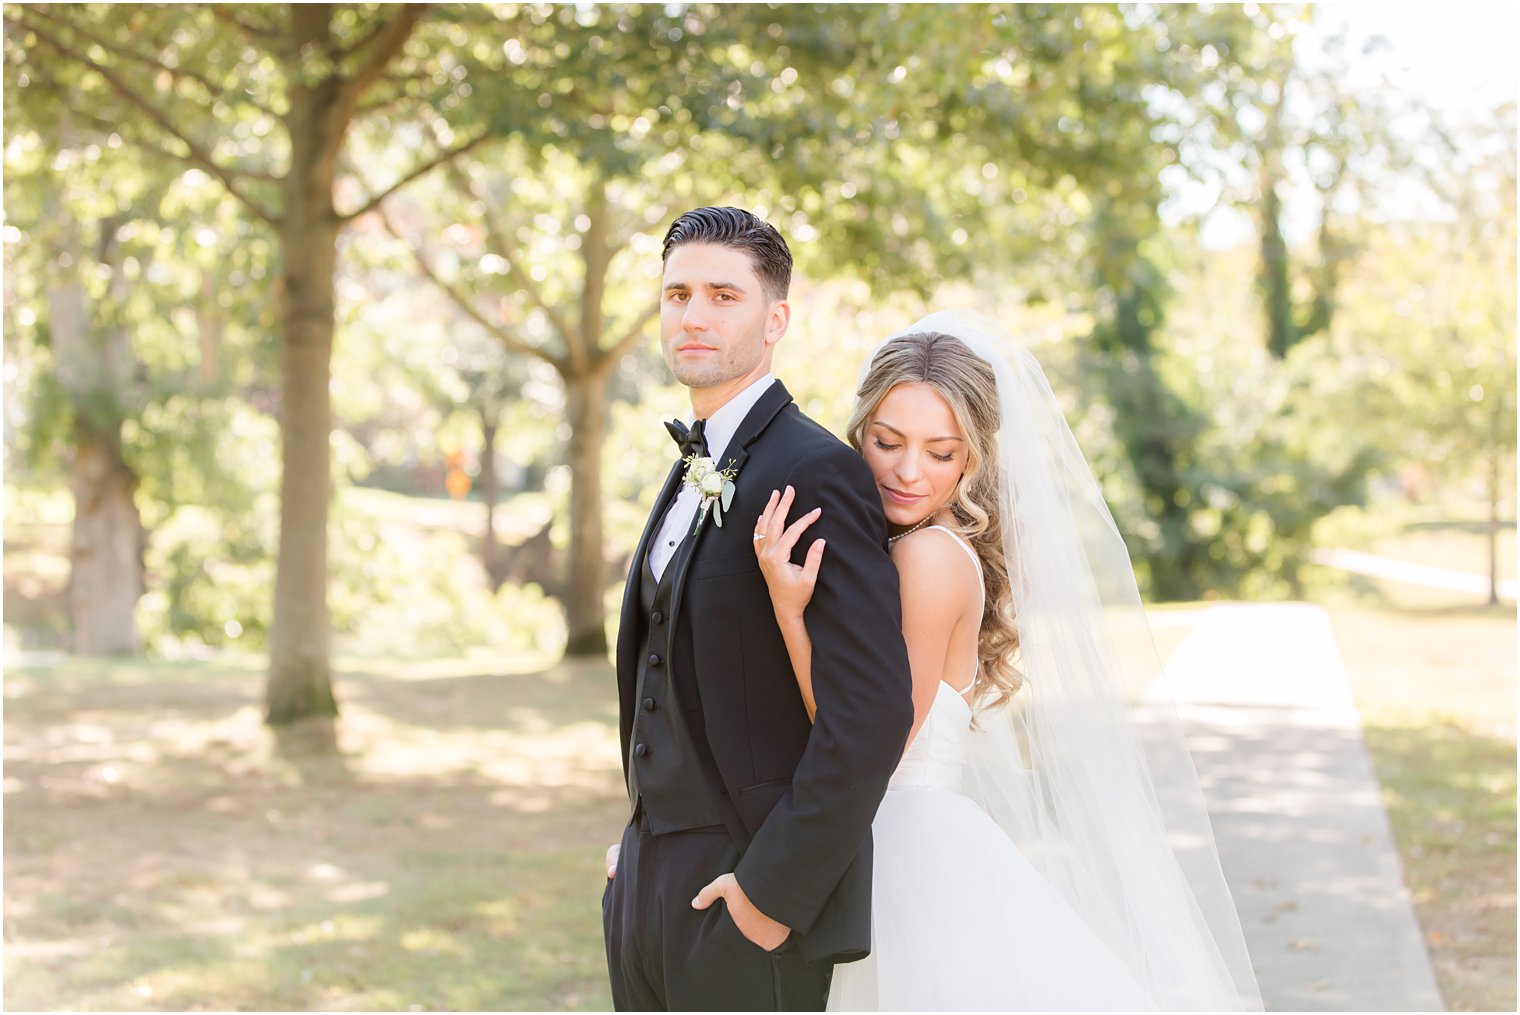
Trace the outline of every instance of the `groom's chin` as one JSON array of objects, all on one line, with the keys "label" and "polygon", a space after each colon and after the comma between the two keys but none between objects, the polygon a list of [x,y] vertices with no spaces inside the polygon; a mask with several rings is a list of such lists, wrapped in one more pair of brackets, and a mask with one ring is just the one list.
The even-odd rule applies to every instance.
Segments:
[{"label": "groom's chin", "polygon": [[718,385],[728,378],[723,375],[722,365],[715,361],[710,363],[696,363],[687,361],[668,364],[676,381],[686,387],[699,389]]}]

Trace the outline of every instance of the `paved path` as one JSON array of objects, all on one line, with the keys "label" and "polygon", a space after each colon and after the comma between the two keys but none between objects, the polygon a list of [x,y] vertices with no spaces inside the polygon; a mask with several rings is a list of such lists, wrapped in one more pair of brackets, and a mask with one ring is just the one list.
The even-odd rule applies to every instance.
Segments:
[{"label": "paved path", "polygon": [[[1416,564],[1405,561],[1352,550],[1323,548],[1314,551],[1311,556],[1315,562],[1354,573],[1428,587],[1469,593],[1485,597],[1489,595],[1489,580],[1487,576],[1446,568]],[[1497,590],[1502,599],[1514,601],[1516,594],[1515,581],[1500,579]]]},{"label": "paved path", "polygon": [[1209,607],[1168,663],[1166,682],[1182,717],[1208,805],[1224,870],[1234,896],[1267,1011],[1441,1010],[1442,1004],[1402,875],[1401,865],[1328,618],[1320,608],[1305,604],[1244,604]]}]

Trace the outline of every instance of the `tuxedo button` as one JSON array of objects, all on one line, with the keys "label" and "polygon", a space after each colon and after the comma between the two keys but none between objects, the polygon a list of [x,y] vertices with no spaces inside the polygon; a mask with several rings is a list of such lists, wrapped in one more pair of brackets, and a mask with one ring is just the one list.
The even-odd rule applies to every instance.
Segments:
[{"label": "tuxedo button", "polygon": [[637,757],[646,757],[649,753],[649,748],[646,743],[640,742],[635,747],[634,752]]},{"label": "tuxedo button", "polygon": [[662,665],[662,658],[657,654],[651,654],[648,659],[648,662],[651,667],[658,667]]},{"label": "tuxedo button", "polygon": [[642,707],[647,711],[653,711],[657,709],[657,704],[654,698],[650,697],[645,697],[642,702]]},{"label": "tuxedo button", "polygon": [[652,624],[657,625],[661,624],[664,619],[664,615],[659,611],[654,611],[651,615],[650,619]]}]

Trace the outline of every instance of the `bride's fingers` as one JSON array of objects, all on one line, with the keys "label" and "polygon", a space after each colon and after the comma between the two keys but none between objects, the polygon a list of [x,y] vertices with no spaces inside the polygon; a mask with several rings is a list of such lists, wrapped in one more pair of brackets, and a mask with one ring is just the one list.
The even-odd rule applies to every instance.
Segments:
[{"label": "bride's fingers", "polygon": [[773,490],[765,508],[757,520],[754,532],[754,548],[757,555],[762,553],[770,533],[772,519],[780,493]]},{"label": "bride's fingers", "polygon": [[807,584],[815,584],[827,541],[821,538],[816,540],[808,550],[802,569],[802,577]]},{"label": "bride's fingers", "polygon": [[804,531],[816,521],[821,515],[821,507],[813,509],[798,519],[789,526],[778,541],[777,553],[784,551],[789,559],[791,551]]},{"label": "bride's fingers", "polygon": [[795,492],[789,484],[780,495],[774,511],[771,516],[767,533],[767,543],[773,544],[782,535]]}]

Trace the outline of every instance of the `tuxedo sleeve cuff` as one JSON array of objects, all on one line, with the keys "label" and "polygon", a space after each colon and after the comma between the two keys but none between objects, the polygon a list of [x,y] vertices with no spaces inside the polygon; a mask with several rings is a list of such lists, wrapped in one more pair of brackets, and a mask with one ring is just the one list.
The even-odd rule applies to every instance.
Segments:
[{"label": "tuxedo sleeve cuff", "polygon": [[771,882],[758,871],[748,868],[742,859],[734,873],[740,887],[750,902],[764,915],[786,926],[794,933],[805,934],[810,931],[818,915],[819,900],[815,898],[804,898],[780,885]]}]

